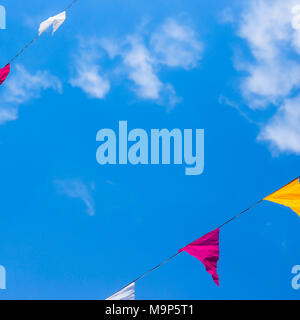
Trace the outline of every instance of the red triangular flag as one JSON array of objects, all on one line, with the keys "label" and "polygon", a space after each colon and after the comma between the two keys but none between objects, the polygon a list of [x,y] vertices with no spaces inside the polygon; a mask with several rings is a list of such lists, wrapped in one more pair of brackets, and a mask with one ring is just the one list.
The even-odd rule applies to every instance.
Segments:
[{"label": "red triangular flag", "polygon": [[201,261],[205,267],[207,272],[212,275],[214,281],[219,287],[219,278],[217,272],[217,263],[219,259],[219,229],[216,229],[197,240],[193,242],[179,251],[180,252],[184,251],[188,253]]},{"label": "red triangular flag", "polygon": [[0,69],[0,85],[5,81],[7,77],[10,72],[10,64],[7,64],[4,68]]}]

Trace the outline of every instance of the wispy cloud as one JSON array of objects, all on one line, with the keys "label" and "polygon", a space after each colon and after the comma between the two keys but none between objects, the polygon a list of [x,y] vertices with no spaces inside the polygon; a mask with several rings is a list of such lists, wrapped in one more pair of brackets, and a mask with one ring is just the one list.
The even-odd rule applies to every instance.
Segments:
[{"label": "wispy cloud", "polygon": [[265,124],[262,129],[258,138],[259,140],[268,141],[271,143],[271,147],[278,151],[293,152],[300,155],[300,95],[295,98],[289,99],[285,99],[281,106],[274,117]]},{"label": "wispy cloud", "polygon": [[19,106],[27,103],[33,99],[39,98],[43,90],[52,89],[58,92],[62,92],[62,85],[58,78],[54,76],[47,71],[38,71],[35,73],[30,73],[26,68],[21,65],[15,65],[13,73],[4,84],[1,90],[0,97],[1,102],[0,111],[0,124],[10,121],[16,120],[18,117],[18,112]]},{"label": "wispy cloud", "polygon": [[293,16],[292,9],[297,2],[293,0],[257,0],[248,2],[239,24],[238,35],[246,41],[253,59],[249,61],[239,55],[235,62],[236,68],[248,74],[241,80],[241,91],[244,98],[249,107],[254,110],[259,110],[271,107],[277,109],[273,118],[267,119],[261,129],[258,140],[268,142],[273,150],[281,152],[292,152],[300,154],[300,129],[300,97],[299,93],[300,85],[300,65],[299,61],[300,47],[300,32],[292,27]]},{"label": "wispy cloud", "polygon": [[137,36],[128,37],[127,44],[129,45],[129,49],[122,53],[123,61],[125,67],[128,75],[128,78],[134,82],[136,86],[136,92],[138,96],[145,99],[149,99],[158,100],[160,96],[160,92],[163,87],[163,83],[159,79],[154,69],[154,64],[155,62],[150,52],[146,47],[142,40]]},{"label": "wispy cloud", "polygon": [[110,90],[110,81],[101,73],[99,64],[99,60],[102,55],[97,39],[89,39],[91,40],[86,42],[80,39],[80,44],[78,52],[74,59],[74,76],[70,80],[71,85],[74,87],[80,87],[90,98],[103,99]]},{"label": "wispy cloud", "polygon": [[[99,71],[101,54],[99,50],[99,43],[110,60],[116,61],[114,69],[107,71],[105,79],[106,83],[104,93],[108,91],[110,87],[107,80],[108,74],[112,83],[116,74],[123,79],[127,79],[131,82],[133,90],[139,98],[156,102],[171,107],[175,106],[180,100],[177,96],[172,84],[163,82],[159,76],[159,72],[164,68],[182,68],[186,70],[190,70],[197,67],[202,56],[203,46],[194,30],[189,26],[174,19],[167,19],[163,24],[158,26],[155,30],[150,32],[145,30],[145,27],[132,34],[125,35],[123,40],[108,37],[90,42],[93,46],[90,50],[95,51],[95,47],[98,55],[92,59],[84,59],[86,68],[81,68],[82,72],[78,72],[77,83],[85,83],[86,74],[91,67],[94,71]],[[103,93],[103,81],[96,83],[87,87],[98,88]],[[101,100],[106,94],[93,95]],[[87,88],[77,85],[83,89],[88,95],[89,93]],[[82,59],[82,53],[79,53],[78,58]],[[74,86],[74,78],[72,82]]]},{"label": "wispy cloud", "polygon": [[94,199],[92,195],[92,190],[93,192],[94,186],[92,185],[88,186],[88,185],[83,183],[81,180],[77,179],[55,179],[54,183],[60,193],[65,195],[71,198],[76,198],[82,200],[86,207],[86,213],[91,216],[95,215],[95,206]]},{"label": "wispy cloud", "polygon": [[196,32],[191,27],[180,22],[173,18],[168,18],[162,26],[161,26],[151,35],[150,46],[152,48],[156,61],[161,64],[171,67],[178,67],[187,70],[195,68],[198,64],[202,57],[203,45],[198,39]]},{"label": "wispy cloud", "polygon": [[18,109],[15,107],[9,106],[11,107],[1,107],[0,110],[0,124],[3,124],[7,122],[17,120],[18,116]]},{"label": "wispy cloud", "polygon": [[242,110],[241,106],[239,106],[236,102],[232,101],[225,96],[221,95],[219,98],[219,103],[222,104],[229,106],[233,108],[239,112],[241,116],[245,118],[248,122],[253,123],[255,122],[247,115],[247,113]]}]

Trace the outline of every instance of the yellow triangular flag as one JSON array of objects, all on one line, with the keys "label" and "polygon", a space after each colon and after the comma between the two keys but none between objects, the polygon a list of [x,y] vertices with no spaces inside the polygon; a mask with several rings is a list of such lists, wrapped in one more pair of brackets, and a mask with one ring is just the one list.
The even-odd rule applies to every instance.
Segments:
[{"label": "yellow triangular flag", "polygon": [[289,184],[263,199],[269,201],[284,205],[289,207],[294,211],[300,216],[300,185],[299,178],[297,178]]}]

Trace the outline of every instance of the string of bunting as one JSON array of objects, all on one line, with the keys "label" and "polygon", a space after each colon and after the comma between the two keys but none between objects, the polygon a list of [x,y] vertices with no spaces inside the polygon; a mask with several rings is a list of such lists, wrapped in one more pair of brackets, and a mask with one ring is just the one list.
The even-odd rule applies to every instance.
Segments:
[{"label": "string of bunting", "polygon": [[212,231],[181,249],[177,253],[139,277],[105,300],[135,300],[135,284],[136,282],[176,257],[182,252],[186,252],[202,262],[206,270],[212,277],[217,286],[219,286],[219,277],[217,271],[217,265],[219,258],[219,239],[220,229],[229,223],[233,221],[259,204],[264,201],[269,201],[289,207],[300,216],[300,176],[295,179],[278,190],[269,195],[227,221],[216,229]]},{"label": "string of bunting", "polygon": [[[172,256],[136,279],[105,300],[135,300],[135,283],[176,257],[182,252],[186,252],[202,262],[207,271],[212,277],[214,282],[219,286],[219,277],[217,271],[217,265],[219,258],[219,241],[220,229],[229,223],[233,221],[259,204],[264,201],[269,201],[289,207],[300,216],[300,176],[295,179],[278,190],[269,195],[224,223],[216,229],[210,232],[181,249]],[[11,64],[43,34],[47,30],[52,26],[52,34],[54,34],[66,19],[67,13],[78,0],[73,0],[66,8],[64,11],[55,16],[49,18],[41,23],[37,35],[0,70],[0,86],[7,78],[11,69]]]},{"label": "string of bunting", "polygon": [[68,12],[78,0],[73,0],[66,8],[64,11],[55,16],[49,18],[41,23],[38,32],[37,36],[34,38],[21,50],[2,68],[0,70],[0,85],[4,84],[3,83],[7,78],[11,70],[11,64],[27,49],[47,30],[51,27],[52,27],[52,33],[53,35],[64,22],[66,19],[67,10]]}]

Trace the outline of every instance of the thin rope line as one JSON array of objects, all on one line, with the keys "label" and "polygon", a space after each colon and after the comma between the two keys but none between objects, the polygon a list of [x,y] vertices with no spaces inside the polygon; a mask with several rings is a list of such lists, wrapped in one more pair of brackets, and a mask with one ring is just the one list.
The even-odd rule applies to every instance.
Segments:
[{"label": "thin rope line", "polygon": [[[171,260],[180,254],[182,252],[177,252],[177,253],[173,255],[169,258],[155,267],[145,273],[136,279],[137,280],[132,281],[121,289],[117,291],[109,297],[111,297],[121,291],[132,284],[143,278]],[[264,201],[265,197],[256,203],[230,219],[217,228],[218,229],[222,228],[223,227],[233,221],[253,208],[259,204]],[[300,179],[300,176],[297,177],[282,187],[278,189],[269,195],[269,196],[277,192],[287,186],[293,182],[298,179]]]},{"label": "thin rope line", "polygon": [[244,214],[248,211],[250,210],[259,204],[263,201],[263,199],[259,201],[250,207],[246,209],[240,213],[224,223],[216,229],[219,229],[223,227],[229,223],[233,221],[239,217]]},{"label": "thin rope line", "polygon": [[[29,47],[42,35],[42,34],[43,33],[39,34],[25,46],[22,50],[9,61],[6,65],[6,67],[9,63],[10,64],[16,59]],[[79,1],[77,0],[75,0],[71,3],[70,3],[64,11],[67,11],[72,8],[75,3]]]},{"label": "thin rope line", "polygon": [[155,270],[157,269],[168,262],[169,261],[174,258],[182,252],[177,252],[177,253],[173,255],[169,258],[155,267],[145,273],[133,281],[132,281],[128,284],[122,288],[120,289],[110,296],[111,297],[117,293],[121,291],[132,284],[143,278],[154,271]]},{"label": "thin rope line", "polygon": [[16,59],[30,46],[42,35],[40,34],[38,35],[30,42],[16,55],[9,61],[7,65],[10,64]]},{"label": "thin rope line", "polygon": [[[217,228],[221,228],[223,227],[229,223],[236,219],[250,210],[262,202],[263,202],[266,197],[264,197],[264,198],[260,200],[256,203],[243,211],[229,220],[224,223],[220,226]],[[284,188],[293,182],[300,178],[300,176],[298,176],[298,177],[294,179],[282,187],[281,187],[272,193],[267,196],[270,196]]]},{"label": "thin rope line", "polygon": [[74,0],[71,4],[70,3],[64,11],[68,11],[71,7],[72,8],[75,3],[79,1],[78,0]]}]

